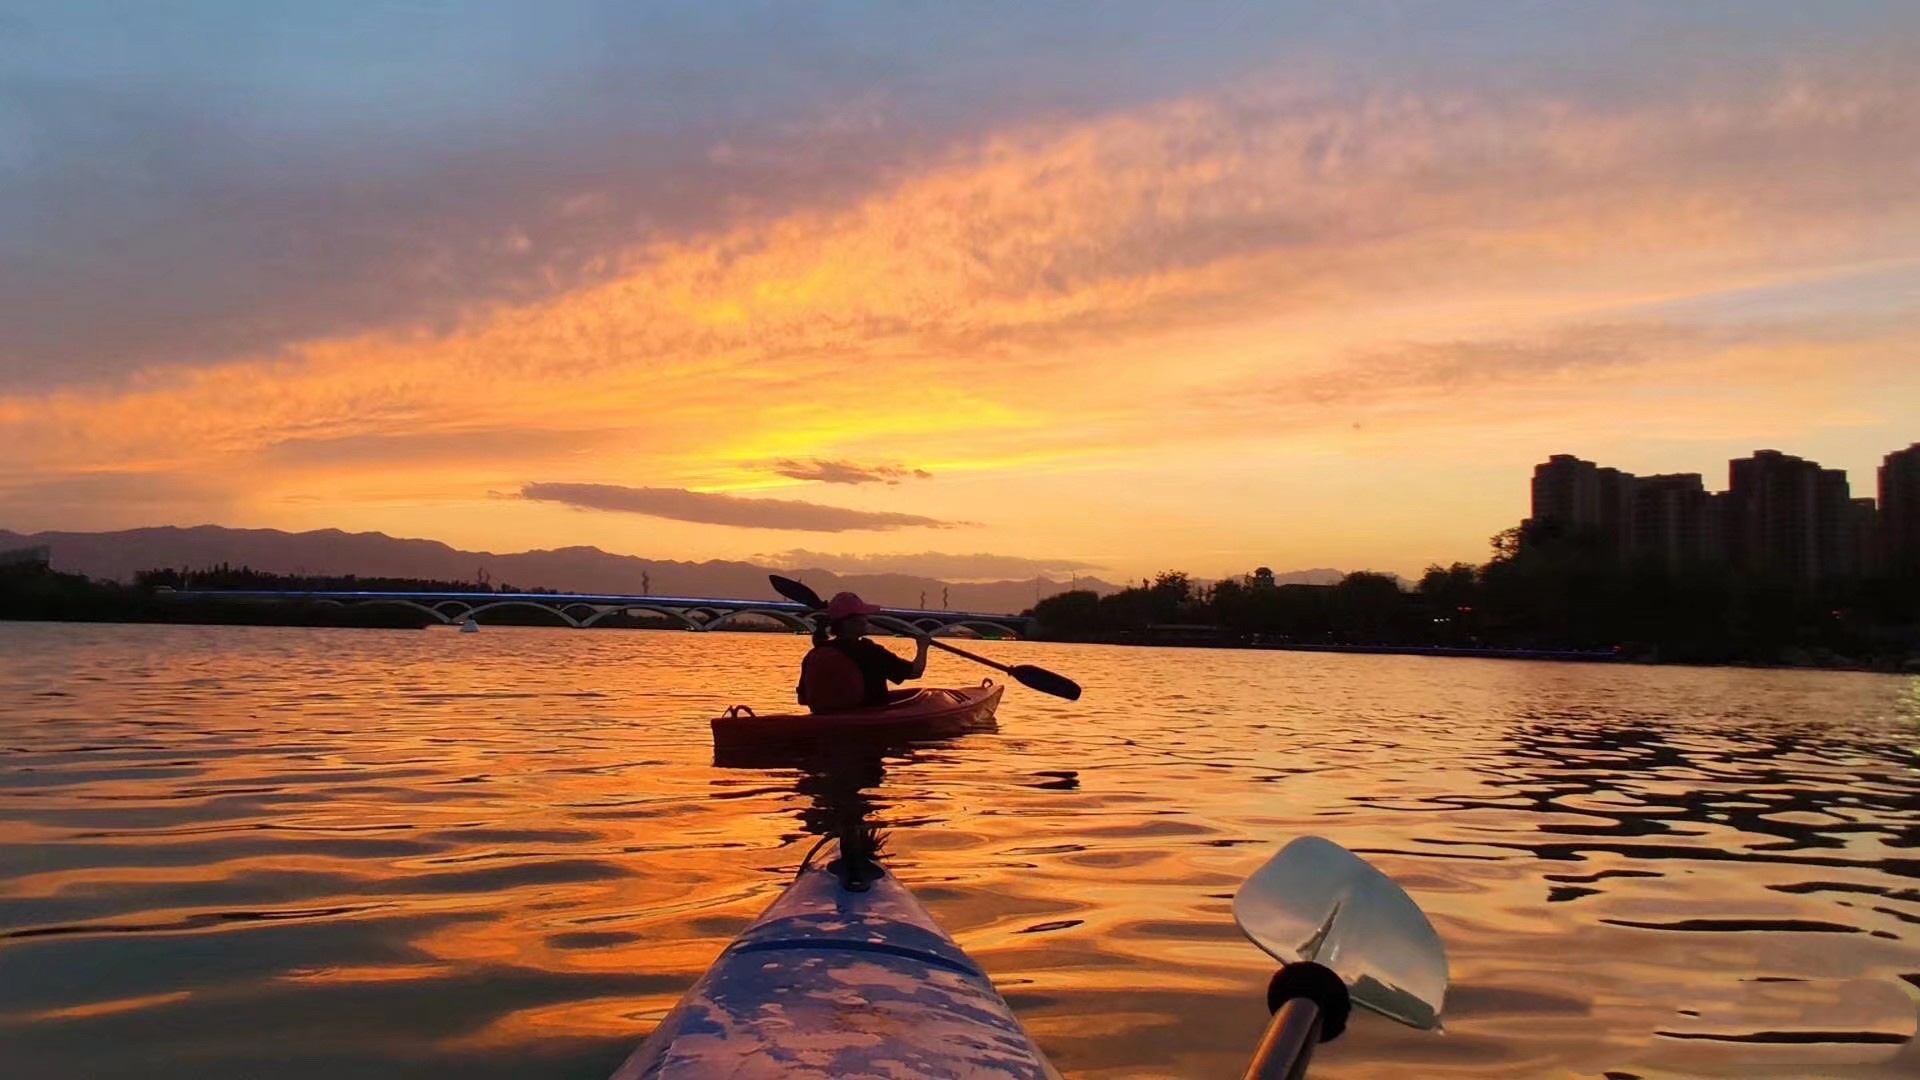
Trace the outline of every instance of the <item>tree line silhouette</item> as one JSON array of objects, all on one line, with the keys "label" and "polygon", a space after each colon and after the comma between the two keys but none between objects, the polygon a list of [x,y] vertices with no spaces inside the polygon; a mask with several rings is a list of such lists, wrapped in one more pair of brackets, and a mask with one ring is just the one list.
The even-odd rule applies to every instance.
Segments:
[{"label": "tree line silhouette", "polygon": [[[1174,570],[1108,596],[1077,589],[1042,600],[1031,611],[1044,637],[1057,640],[1235,645],[1593,651],[1634,659],[1705,663],[1780,663],[1920,670],[1920,579],[1911,572],[1812,585],[1747,573],[1716,563],[1671,570],[1659,563],[1622,561],[1603,535],[1530,523],[1497,534],[1487,563],[1429,567],[1416,584],[1380,573],[1357,572],[1327,586],[1279,583],[1269,568],[1206,584]],[[434,621],[430,615],[393,608],[344,608],[318,601],[199,600],[190,605],[169,602],[163,590],[518,592],[512,585],[408,578],[277,574],[222,564],[195,570],[158,569],[141,572],[132,586],[103,583],[37,566],[0,568],[0,618],[99,621],[277,623],[316,625],[420,626]]]},{"label": "tree line silhouette", "polygon": [[505,582],[495,587],[484,570],[477,572],[473,581],[459,581],[383,576],[281,574],[222,563],[198,569],[156,568],[135,573],[135,587],[149,590],[163,588],[179,591],[212,589],[291,592],[340,592],[363,591],[431,593],[456,592],[554,594],[559,590],[547,588],[521,589]]},{"label": "tree line silhouette", "polygon": [[1674,570],[1654,561],[1622,561],[1599,533],[1530,523],[1496,534],[1487,563],[1432,566],[1410,587],[1392,575],[1358,571],[1331,585],[1278,584],[1268,568],[1204,585],[1175,570],[1107,596],[1077,590],[1043,600],[1030,611],[1046,637],[1061,640],[1124,642],[1173,641],[1224,645],[1417,647],[1606,652],[1633,659],[1707,663],[1737,662],[1896,667],[1920,660],[1920,579],[1903,574],[1809,585],[1706,564]]},{"label": "tree line silhouette", "polygon": [[321,601],[294,598],[261,600],[208,597],[184,603],[150,585],[95,581],[81,574],[57,572],[43,565],[0,567],[0,619],[43,621],[419,628],[439,621],[425,612],[387,606],[346,607]]}]

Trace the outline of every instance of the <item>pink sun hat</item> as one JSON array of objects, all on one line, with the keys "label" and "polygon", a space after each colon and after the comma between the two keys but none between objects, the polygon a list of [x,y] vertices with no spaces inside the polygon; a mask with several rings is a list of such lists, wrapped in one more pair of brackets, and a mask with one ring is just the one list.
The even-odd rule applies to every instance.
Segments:
[{"label": "pink sun hat", "polygon": [[864,602],[857,594],[850,592],[841,592],[832,597],[827,606],[827,615],[830,623],[853,615],[875,615],[884,611],[881,607]]}]

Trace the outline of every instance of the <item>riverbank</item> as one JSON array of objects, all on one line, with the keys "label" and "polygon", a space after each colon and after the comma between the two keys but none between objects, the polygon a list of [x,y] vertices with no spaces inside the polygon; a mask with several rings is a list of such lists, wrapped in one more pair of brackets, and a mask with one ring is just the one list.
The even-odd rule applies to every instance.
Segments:
[{"label": "riverbank", "polygon": [[1567,662],[1610,663],[1631,662],[1634,658],[1618,651],[1520,648],[1505,649],[1499,648],[1405,645],[1289,644],[1255,644],[1244,647],[1280,651],[1452,657],[1491,659],[1543,660]]},{"label": "riverbank", "polygon": [[422,629],[440,622],[420,613],[393,608],[353,608],[314,602],[233,602],[213,601],[184,605],[162,601],[143,602],[138,596],[76,603],[67,597],[56,603],[44,603],[12,597],[0,597],[0,621],[123,624],[308,627],[327,628]]},{"label": "riverbank", "polygon": [[1308,643],[1228,640],[1187,636],[1129,638],[1123,634],[1098,639],[1047,637],[1038,640],[1070,645],[1199,649],[1234,651],[1258,651],[1511,660],[1643,666],[1851,671],[1920,675],[1920,653],[1877,655],[1864,660],[1818,646],[1789,645],[1772,651],[1729,649],[1718,654],[1698,650],[1665,652],[1648,646],[1607,650],[1567,649],[1544,647],[1453,646],[1424,644],[1342,643]]},{"label": "riverbank", "polygon": [[1891,657],[1865,663],[1820,649],[1811,650],[1791,648],[1777,661],[1742,659],[1704,661],[1695,659],[1661,660],[1655,652],[1632,655],[1621,652],[1584,650],[1473,648],[1431,646],[1321,645],[1247,645],[1246,647],[1279,651],[1422,656],[1591,663],[1837,670],[1906,674],[1920,674],[1920,655],[1905,658]]},{"label": "riverbank", "polygon": [[[391,629],[422,629],[450,624],[415,605],[369,603],[341,603],[321,597],[275,598],[257,597],[235,598],[149,591],[120,585],[89,583],[21,588],[17,582],[0,581],[0,621],[180,625],[218,625]],[[512,607],[488,612],[478,621],[485,626],[574,628],[556,613],[533,607]],[[590,629],[686,630],[683,626],[657,616],[616,612],[598,621]],[[780,624],[760,625],[736,619],[724,628],[732,632],[793,634],[792,628]]]},{"label": "riverbank", "polygon": [[[28,576],[0,574],[0,621],[401,629],[421,629],[445,624],[439,618],[414,606],[377,604],[341,604],[321,598],[231,598],[185,594],[91,581],[77,575],[42,573]],[[1895,650],[1863,659],[1816,645],[1694,647],[1683,651],[1638,644],[1603,650],[1530,645],[1502,646],[1416,643],[1235,640],[1211,625],[1152,625],[1136,636],[1125,631],[1098,637],[1042,637],[1065,644],[1171,647],[1589,663],[1844,670],[1920,674],[1920,654]],[[482,625],[564,627],[557,616],[532,608],[488,611]],[[620,612],[598,621],[594,629],[685,629],[663,619]],[[735,621],[726,628],[733,631],[790,634],[790,627]]]}]

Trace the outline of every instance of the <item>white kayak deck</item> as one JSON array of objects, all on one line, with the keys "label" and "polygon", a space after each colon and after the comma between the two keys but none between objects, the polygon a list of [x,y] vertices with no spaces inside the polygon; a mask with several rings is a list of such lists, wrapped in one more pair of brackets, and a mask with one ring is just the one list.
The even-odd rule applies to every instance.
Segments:
[{"label": "white kayak deck", "polygon": [[831,844],[767,911],[736,939],[615,1075],[614,1080],[665,1078],[885,1077],[905,1080],[932,1077],[1053,1078],[1056,1074],[982,970],[964,954],[905,887],[887,873],[862,892],[846,890],[827,868],[838,852]]}]

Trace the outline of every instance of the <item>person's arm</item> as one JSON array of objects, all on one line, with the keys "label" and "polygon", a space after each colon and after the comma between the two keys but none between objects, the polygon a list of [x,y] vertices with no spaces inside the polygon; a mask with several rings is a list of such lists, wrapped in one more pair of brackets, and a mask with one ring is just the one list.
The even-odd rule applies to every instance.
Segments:
[{"label": "person's arm", "polygon": [[918,650],[912,662],[902,658],[884,646],[868,639],[863,643],[870,651],[889,682],[900,683],[919,678],[924,674],[928,648],[926,636],[917,636]]}]

